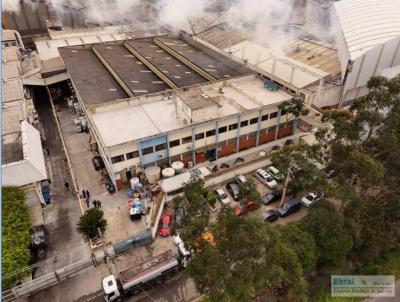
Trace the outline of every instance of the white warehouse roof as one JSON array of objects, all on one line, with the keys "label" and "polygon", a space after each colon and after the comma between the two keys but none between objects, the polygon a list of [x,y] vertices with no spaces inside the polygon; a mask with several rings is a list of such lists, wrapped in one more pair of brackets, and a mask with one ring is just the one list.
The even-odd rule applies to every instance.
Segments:
[{"label": "white warehouse roof", "polygon": [[400,35],[400,0],[343,0],[334,3],[336,14],[342,30],[351,61],[360,56],[370,49],[376,46],[386,42]]},{"label": "white warehouse roof", "polygon": [[229,53],[237,59],[242,60],[246,60],[248,64],[252,65],[260,70],[265,72],[292,85],[298,89],[301,89],[322,79],[329,76],[329,74],[319,69],[282,55],[273,54],[269,49],[253,42],[247,40],[226,48],[223,50]]}]

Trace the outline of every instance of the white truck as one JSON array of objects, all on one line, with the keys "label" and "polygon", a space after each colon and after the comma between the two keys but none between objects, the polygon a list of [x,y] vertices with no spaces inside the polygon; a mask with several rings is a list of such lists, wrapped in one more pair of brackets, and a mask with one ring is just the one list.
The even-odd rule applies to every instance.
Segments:
[{"label": "white truck", "polygon": [[110,275],[102,279],[102,288],[105,301],[109,302],[122,300],[126,294],[133,295],[142,292],[144,286],[149,283],[161,279],[165,279],[174,274],[183,268],[183,260],[185,260],[181,253],[175,253],[171,250],[169,250],[153,258],[148,259],[141,263],[133,266],[119,273],[118,276]]}]

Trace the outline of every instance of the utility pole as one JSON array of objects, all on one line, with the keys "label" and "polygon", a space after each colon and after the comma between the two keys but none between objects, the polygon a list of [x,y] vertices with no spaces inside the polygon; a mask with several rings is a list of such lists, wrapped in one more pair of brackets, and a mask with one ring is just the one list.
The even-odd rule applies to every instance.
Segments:
[{"label": "utility pole", "polygon": [[288,166],[286,177],[284,182],[282,195],[280,203],[280,207],[282,207],[283,204],[286,196],[287,188],[290,178],[290,174],[292,169],[293,163],[293,159],[291,159],[289,167]]}]

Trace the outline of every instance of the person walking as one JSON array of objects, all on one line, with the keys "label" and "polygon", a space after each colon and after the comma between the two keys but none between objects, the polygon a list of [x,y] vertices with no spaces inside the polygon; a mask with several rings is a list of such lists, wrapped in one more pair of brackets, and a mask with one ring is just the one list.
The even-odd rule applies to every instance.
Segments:
[{"label": "person walking", "polygon": [[64,184],[64,185],[67,190],[68,192],[69,190],[69,184],[66,180]]},{"label": "person walking", "polygon": [[83,188],[82,193],[83,198],[87,199],[86,198],[86,192]]},{"label": "person walking", "polygon": [[90,193],[87,189],[86,192],[86,198],[90,198]]},{"label": "person walking", "polygon": [[99,200],[97,200],[97,208],[101,208],[101,201]]},{"label": "person walking", "polygon": [[97,201],[95,198],[92,203],[93,203],[94,208],[97,208]]},{"label": "person walking", "polygon": [[90,207],[89,198],[86,198],[86,203],[88,210]]}]

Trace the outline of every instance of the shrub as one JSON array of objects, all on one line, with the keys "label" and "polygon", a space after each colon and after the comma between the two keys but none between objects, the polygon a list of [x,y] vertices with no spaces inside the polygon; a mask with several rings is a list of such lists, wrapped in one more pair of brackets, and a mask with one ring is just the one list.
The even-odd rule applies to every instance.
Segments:
[{"label": "shrub", "polygon": [[103,234],[106,230],[107,225],[107,221],[103,218],[104,214],[105,213],[101,210],[96,208],[92,208],[90,209],[89,209],[81,216],[77,225],[77,229],[81,234],[86,235],[91,239],[99,235],[98,230],[99,228]]}]

